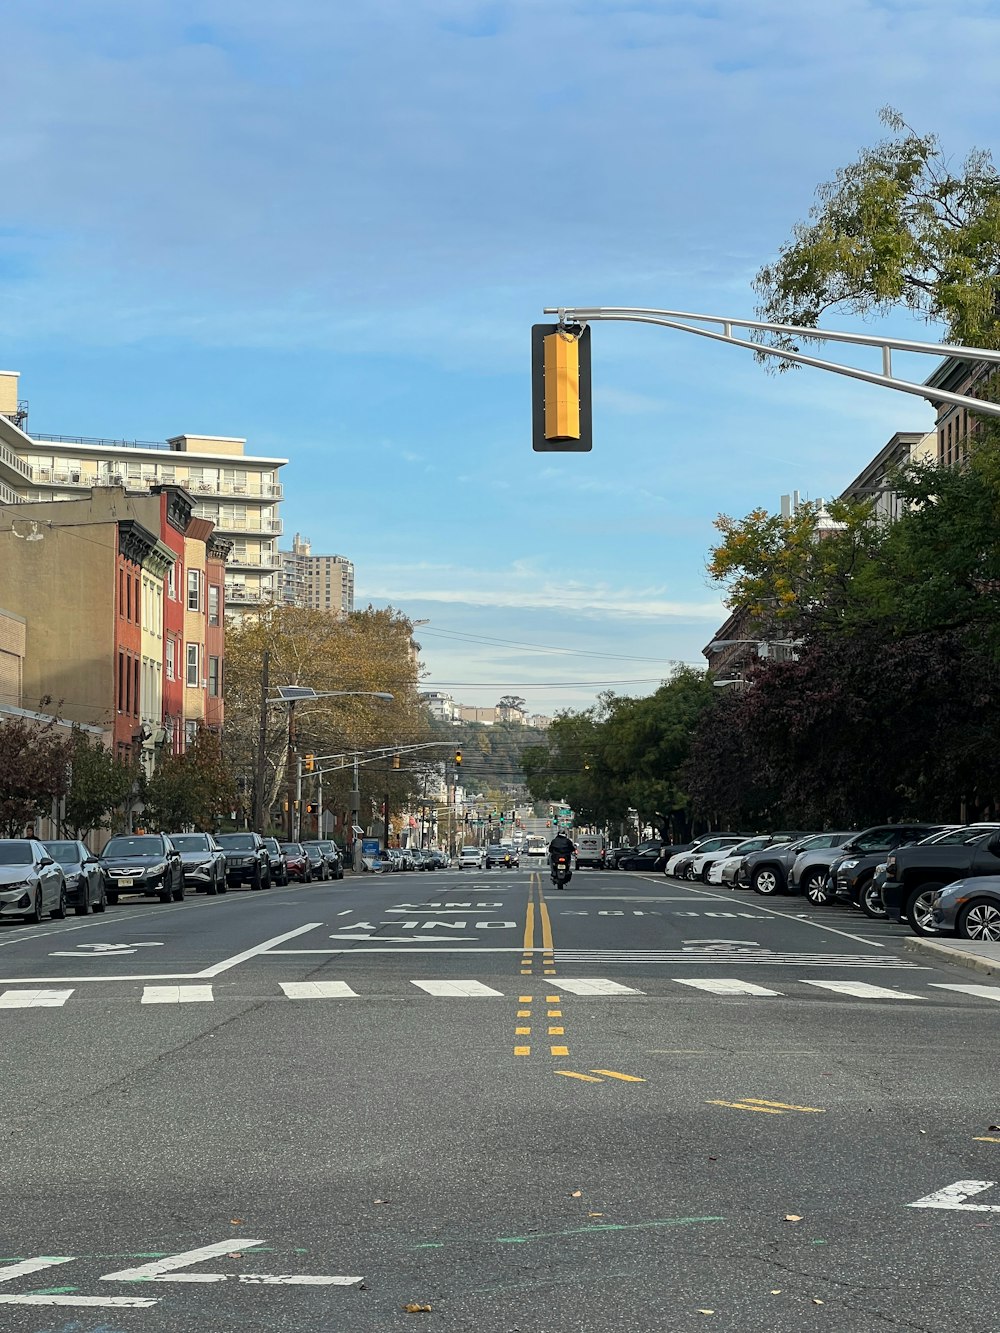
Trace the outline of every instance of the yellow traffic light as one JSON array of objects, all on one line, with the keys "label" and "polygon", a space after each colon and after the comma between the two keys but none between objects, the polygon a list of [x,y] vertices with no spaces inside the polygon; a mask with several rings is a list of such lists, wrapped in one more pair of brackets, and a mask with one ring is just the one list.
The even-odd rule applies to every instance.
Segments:
[{"label": "yellow traffic light", "polygon": [[533,325],[532,341],[533,450],[540,452],[581,452],[592,450],[592,438],[590,331],[586,325]]},{"label": "yellow traffic light", "polygon": [[392,765],[393,769],[398,770],[400,767],[400,755],[397,753],[393,755],[392,761]]},{"label": "yellow traffic light", "polygon": [[309,753],[305,755],[305,771],[310,772],[314,771],[315,758],[314,754]]},{"label": "yellow traffic light", "polygon": [[462,763],[462,754],[461,750],[457,750],[455,754],[455,763],[456,767],[461,767]]}]

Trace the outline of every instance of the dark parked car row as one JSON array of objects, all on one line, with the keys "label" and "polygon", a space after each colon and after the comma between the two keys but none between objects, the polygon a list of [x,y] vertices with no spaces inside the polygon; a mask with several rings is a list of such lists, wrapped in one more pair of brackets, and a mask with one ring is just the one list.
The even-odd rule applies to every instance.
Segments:
[{"label": "dark parked car row", "polygon": [[63,919],[71,906],[78,915],[104,911],[107,904],[116,905],[121,894],[139,894],[166,902],[183,900],[187,887],[215,895],[247,883],[253,891],[286,884],[294,877],[302,882],[343,878],[343,867],[336,844],[325,840],[283,845],[254,833],[209,834],[205,833],[143,834],[113,836],[99,856],[78,840],[0,839],[0,919],[14,917],[37,923],[44,914]]}]

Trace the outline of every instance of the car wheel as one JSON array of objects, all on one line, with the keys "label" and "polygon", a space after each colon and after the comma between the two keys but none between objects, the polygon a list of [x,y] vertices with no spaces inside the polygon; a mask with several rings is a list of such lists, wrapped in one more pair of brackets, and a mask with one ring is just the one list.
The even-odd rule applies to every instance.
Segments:
[{"label": "car wheel", "polygon": [[111,905],[117,905],[119,900],[119,895],[117,891],[109,891],[107,893],[107,903]]},{"label": "car wheel", "polygon": [[924,885],[912,892],[907,900],[903,914],[914,933],[920,936],[936,936],[942,933],[934,923],[932,913],[932,899],[944,886],[939,883]]},{"label": "car wheel", "polygon": [[755,892],[762,896],[774,896],[782,892],[784,885],[779,873],[774,868],[764,867],[754,872],[752,887]]},{"label": "car wheel", "polygon": [[91,892],[89,880],[82,887],[82,894],[81,901],[74,907],[75,915],[80,916],[85,916],[89,914],[91,910],[91,903],[90,894]]},{"label": "car wheel", "polygon": [[62,920],[66,918],[67,914],[67,906],[65,882],[60,885],[58,902],[56,907],[52,909],[50,914],[53,919]]},{"label": "car wheel", "polygon": [[166,904],[171,901],[172,893],[169,888],[164,888],[159,891],[157,895],[161,903]]},{"label": "car wheel", "polygon": [[957,921],[957,934],[964,939],[986,942],[1000,942],[1000,905],[988,900],[974,900],[962,908]]},{"label": "car wheel", "polygon": [[25,922],[32,924],[39,924],[42,919],[42,890],[39,884],[33,904],[32,910],[24,916]]},{"label": "car wheel", "polygon": [[858,901],[862,911],[869,919],[882,920],[887,919],[887,913],[883,899],[881,886],[876,885],[873,879],[868,879],[860,891]]},{"label": "car wheel", "polygon": [[833,901],[833,896],[828,883],[828,877],[821,869],[813,869],[804,874],[801,882],[803,894],[811,906],[818,907],[830,906]]},{"label": "car wheel", "polygon": [[183,901],[185,897],[185,887],[182,880],[179,887],[172,892],[172,897],[173,901],[178,902]]}]

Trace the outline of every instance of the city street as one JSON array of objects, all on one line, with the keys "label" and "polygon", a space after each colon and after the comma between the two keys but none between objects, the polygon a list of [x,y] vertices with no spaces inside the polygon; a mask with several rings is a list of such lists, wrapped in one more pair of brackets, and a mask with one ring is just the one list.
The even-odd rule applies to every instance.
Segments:
[{"label": "city street", "polygon": [[235,1329],[346,1333],[416,1326],[465,1333],[649,1333],[673,1330],[989,1333],[997,1328],[1000,1215],[1000,980],[907,951],[905,931],[842,909],[810,910],[801,900],[690,886],[653,874],[579,871],[560,893],[537,868],[382,875],[167,904],[129,898],[103,916],[0,927],[0,1096],[4,1121],[0,1329],[36,1333],[220,1333]]}]

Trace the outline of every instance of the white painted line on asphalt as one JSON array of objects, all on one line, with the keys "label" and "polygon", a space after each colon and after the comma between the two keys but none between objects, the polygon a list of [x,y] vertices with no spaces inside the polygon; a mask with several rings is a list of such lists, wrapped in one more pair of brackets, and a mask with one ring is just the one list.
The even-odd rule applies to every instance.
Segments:
[{"label": "white painted line on asphalt", "polygon": [[287,1274],[270,1275],[264,1274],[239,1274],[236,1279],[241,1283],[263,1285],[352,1286],[361,1283],[364,1279],[358,1276],[291,1275]]},{"label": "white painted line on asphalt", "polygon": [[11,1281],[23,1276],[27,1276],[51,1267],[73,1261],[74,1256],[63,1257],[47,1256],[40,1256],[8,1264],[0,1265],[0,1283]]},{"label": "white painted line on asphalt", "polygon": [[175,1280],[201,1282],[219,1282],[226,1280],[226,1275],[219,1273],[181,1273],[177,1271],[212,1258],[257,1248],[265,1244],[265,1240],[245,1238],[241,1236],[158,1259],[142,1265],[102,1275],[101,1281],[164,1281]]},{"label": "white painted line on asphalt", "polygon": [[969,1198],[981,1193],[993,1186],[997,1182],[985,1180],[961,1180],[907,1205],[912,1208],[971,1211],[978,1212],[1000,1211],[1000,1204],[971,1204],[964,1201]]},{"label": "white painted line on asphalt", "polygon": [[411,984],[423,990],[430,995],[441,997],[502,997],[503,993],[475,980],[459,980],[455,981],[435,980],[428,981],[412,980]]},{"label": "white painted line on asphalt", "polygon": [[[49,1295],[41,1294],[18,1295],[0,1294],[0,1304],[35,1306],[82,1308],[148,1308],[158,1303],[160,1298],[124,1297],[104,1297],[80,1295],[54,1294]],[[79,1326],[75,1323],[68,1327],[74,1328]]]},{"label": "white painted line on asphalt", "polygon": [[271,951],[277,945],[320,927],[323,923],[313,922],[282,934],[211,966],[193,975],[200,978],[212,978],[252,958]]},{"label": "white painted line on asphalt", "polygon": [[860,982],[810,980],[802,979],[803,984],[858,998],[871,999],[893,999],[914,1000],[922,998],[911,993],[894,990],[868,983]]},{"label": "white painted line on asphalt", "polygon": [[146,985],[141,1000],[141,1004],[172,1004],[198,1002],[214,1002],[213,988],[209,985],[165,986]]},{"label": "white painted line on asphalt", "polygon": [[73,993],[72,989],[60,990],[32,989],[34,990],[9,990],[0,995],[0,1009],[7,1009],[39,1007],[62,1007]]},{"label": "white painted line on asphalt", "polygon": [[782,992],[766,988],[750,982],[726,978],[684,979],[679,978],[672,978],[677,983],[715,994],[726,995],[779,996]]},{"label": "white painted line on asphalt", "polygon": [[640,994],[644,992],[609,979],[585,978],[559,978],[551,983],[554,987],[578,995]]},{"label": "white painted line on asphalt", "polygon": [[932,988],[943,989],[1000,1002],[1000,986],[992,986],[976,984],[956,984],[930,983]]},{"label": "white painted line on asphalt", "polygon": [[357,993],[345,981],[308,982],[280,982],[279,984],[286,997],[293,1000],[353,997],[357,999]]}]

